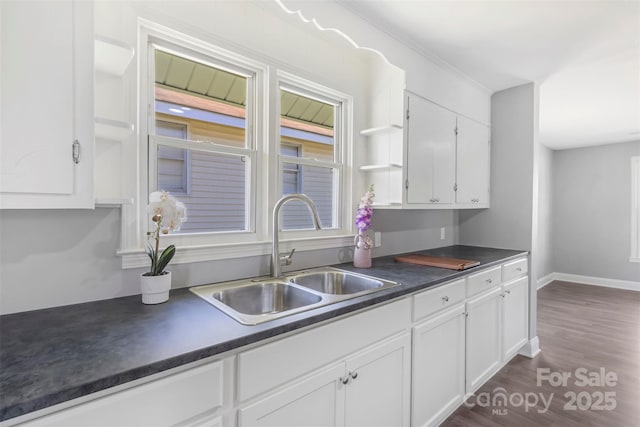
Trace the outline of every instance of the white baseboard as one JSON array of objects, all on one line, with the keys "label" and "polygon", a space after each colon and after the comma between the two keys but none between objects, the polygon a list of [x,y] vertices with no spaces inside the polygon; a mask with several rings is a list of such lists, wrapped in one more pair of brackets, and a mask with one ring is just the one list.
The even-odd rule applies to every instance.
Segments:
[{"label": "white baseboard", "polygon": [[555,280],[591,285],[613,288],[637,291],[640,291],[640,282],[595,277],[564,273],[553,272],[537,280],[537,289],[540,289]]},{"label": "white baseboard", "polygon": [[518,354],[522,355],[529,358],[535,358],[541,351],[539,344],[538,336],[535,337],[528,341],[518,352]]}]

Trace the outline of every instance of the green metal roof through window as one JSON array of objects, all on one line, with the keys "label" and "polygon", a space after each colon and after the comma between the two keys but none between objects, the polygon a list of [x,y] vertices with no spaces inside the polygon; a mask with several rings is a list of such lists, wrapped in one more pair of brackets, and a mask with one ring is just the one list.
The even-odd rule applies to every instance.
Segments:
[{"label": "green metal roof through window", "polygon": [[[155,60],[156,66],[155,72],[157,84],[164,87],[176,89],[232,105],[241,106],[246,105],[246,81],[244,77],[162,51],[156,50]],[[334,116],[334,109],[331,105],[286,91],[281,91],[281,108],[283,117],[307,123],[333,128]]]}]

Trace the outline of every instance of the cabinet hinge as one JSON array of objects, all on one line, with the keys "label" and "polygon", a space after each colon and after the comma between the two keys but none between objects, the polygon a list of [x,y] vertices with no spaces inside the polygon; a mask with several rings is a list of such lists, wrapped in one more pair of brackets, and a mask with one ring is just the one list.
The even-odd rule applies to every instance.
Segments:
[{"label": "cabinet hinge", "polygon": [[408,189],[409,187],[409,181],[407,178],[405,181],[405,189]]},{"label": "cabinet hinge", "polygon": [[457,191],[458,187],[457,188],[457,183],[454,183],[453,190],[455,192]]},{"label": "cabinet hinge", "polygon": [[454,129],[454,133],[457,137],[458,133],[458,129],[457,125]]},{"label": "cabinet hinge", "polygon": [[80,152],[80,144],[78,140],[74,140],[74,141],[72,145],[72,157],[75,164],[79,164]]},{"label": "cabinet hinge", "polygon": [[406,119],[409,120],[410,118],[410,111],[408,108],[406,111]]},{"label": "cabinet hinge", "polygon": [[469,315],[469,313],[465,311],[464,314],[465,317],[468,317]]}]

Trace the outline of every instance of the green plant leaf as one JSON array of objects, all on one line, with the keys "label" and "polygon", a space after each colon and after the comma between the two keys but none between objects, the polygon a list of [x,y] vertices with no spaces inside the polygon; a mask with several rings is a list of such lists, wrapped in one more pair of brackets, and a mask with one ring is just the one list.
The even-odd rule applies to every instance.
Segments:
[{"label": "green plant leaf", "polygon": [[155,274],[157,262],[157,255],[153,246],[147,243],[146,248],[146,252],[149,257],[151,261],[151,265],[149,273],[151,273],[148,275],[157,275]]},{"label": "green plant leaf", "polygon": [[158,258],[154,275],[158,275],[163,274],[164,270],[175,254],[176,248],[173,244],[165,248],[162,252]]}]

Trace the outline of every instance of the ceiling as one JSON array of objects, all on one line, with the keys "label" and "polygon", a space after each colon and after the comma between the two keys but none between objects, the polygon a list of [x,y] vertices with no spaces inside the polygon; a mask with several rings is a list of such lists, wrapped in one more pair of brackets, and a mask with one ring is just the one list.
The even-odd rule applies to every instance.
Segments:
[{"label": "ceiling", "polygon": [[397,39],[430,57],[436,56],[493,92],[534,81],[540,84],[540,141],[549,148],[560,149],[627,141],[640,139],[640,1],[540,1],[512,0],[508,1],[412,0],[336,0],[341,4]]}]

